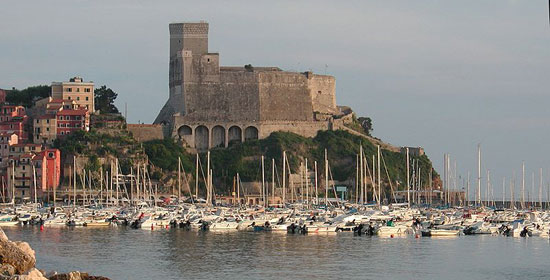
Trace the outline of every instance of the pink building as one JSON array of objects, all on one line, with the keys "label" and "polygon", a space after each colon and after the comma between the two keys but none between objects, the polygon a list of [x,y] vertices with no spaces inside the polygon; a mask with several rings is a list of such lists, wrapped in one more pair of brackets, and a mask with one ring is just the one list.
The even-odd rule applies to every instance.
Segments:
[{"label": "pink building", "polygon": [[28,137],[28,133],[26,127],[27,122],[28,118],[26,114],[26,110],[23,106],[9,105],[5,105],[0,108],[0,134],[9,133],[14,133],[18,135],[20,141],[25,141]]}]

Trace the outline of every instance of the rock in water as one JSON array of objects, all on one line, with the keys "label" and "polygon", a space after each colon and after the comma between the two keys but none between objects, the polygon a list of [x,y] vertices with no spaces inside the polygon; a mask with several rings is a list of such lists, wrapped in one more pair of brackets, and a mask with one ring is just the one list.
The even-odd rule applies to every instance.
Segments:
[{"label": "rock in water", "polygon": [[26,242],[20,242],[19,245],[6,239],[2,237],[3,233],[1,230],[0,237],[0,263],[5,264],[9,264],[15,268],[15,273],[23,274],[35,267],[35,261],[34,252]]},{"label": "rock in water", "polygon": [[49,280],[43,276],[43,275],[38,269],[34,268],[27,273],[27,274],[19,276],[18,280]]},{"label": "rock in water", "polygon": [[64,274],[57,274],[50,277],[49,280],[110,280],[109,278],[98,276],[91,276],[87,273],[83,273],[76,271]]}]

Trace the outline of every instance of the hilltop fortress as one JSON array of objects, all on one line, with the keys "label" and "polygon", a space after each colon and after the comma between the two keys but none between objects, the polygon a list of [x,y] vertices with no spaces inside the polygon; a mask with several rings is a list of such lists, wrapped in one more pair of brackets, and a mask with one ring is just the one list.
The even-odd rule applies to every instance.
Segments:
[{"label": "hilltop fortress", "polygon": [[342,128],[344,123],[351,120],[351,110],[346,107],[337,107],[335,95],[335,77],[326,75],[318,75],[311,72],[287,72],[275,67],[259,67],[248,65],[241,67],[232,67],[220,66],[220,57],[218,53],[211,53],[208,49],[208,37],[209,25],[205,21],[196,23],[173,23],[169,25],[170,37],[169,80],[169,98],[157,117],[154,123],[168,125],[170,136],[183,140],[190,149],[203,150],[216,147],[227,147],[230,143],[265,138],[275,131],[288,131],[308,137],[315,136],[318,130]]}]

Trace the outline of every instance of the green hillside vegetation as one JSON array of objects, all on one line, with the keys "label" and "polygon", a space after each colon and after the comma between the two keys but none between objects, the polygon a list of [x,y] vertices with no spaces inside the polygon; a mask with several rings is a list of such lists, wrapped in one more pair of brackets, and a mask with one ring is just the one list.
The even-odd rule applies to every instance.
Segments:
[{"label": "green hillside vegetation", "polygon": [[[285,150],[293,173],[298,171],[300,165],[307,157],[309,170],[313,170],[314,161],[318,162],[318,174],[322,177],[324,173],[324,151],[327,150],[332,178],[339,181],[355,178],[356,162],[356,156],[359,151],[359,145],[362,144],[365,154],[369,159],[369,168],[372,164],[372,156],[377,154],[377,147],[363,138],[341,130],[335,131],[323,131],[313,138],[308,138],[286,132],[276,132],[264,139],[235,144],[226,149],[211,149],[211,166],[214,176],[214,183],[218,193],[229,193],[233,183],[233,176],[238,172],[242,181],[261,181],[261,155],[265,155],[265,172],[266,180],[271,180],[271,160],[275,158],[277,181],[279,181],[282,173],[282,154]],[[157,140],[144,143],[144,147],[149,159],[154,165],[162,168],[167,171],[177,170],[177,164],[178,156],[182,158],[185,170],[189,174],[194,174],[195,157],[189,154],[172,140]],[[395,182],[399,181],[400,189],[404,189],[406,178],[406,156],[398,152],[382,150],[383,161],[382,167],[385,161],[394,189],[396,186]],[[421,181],[427,185],[431,163],[426,155],[418,157],[411,156],[411,161],[418,159],[421,169]],[[206,153],[200,155],[202,166],[202,172],[206,172]],[[387,182],[386,170],[382,168],[382,180]],[[434,172],[433,176],[435,181],[438,181],[438,174]]]},{"label": "green hillside vegetation", "polygon": [[51,91],[51,87],[46,85],[39,85],[37,86],[32,86],[22,90],[15,89],[11,90],[6,90],[7,94],[6,95],[6,103],[14,105],[20,105],[24,106],[28,108],[32,106],[34,101],[50,96]]},{"label": "green hillside vegetation", "polygon": [[[111,159],[118,158],[122,173],[130,173],[130,167],[134,165],[136,161],[143,161],[144,157],[143,149],[138,141],[128,134],[126,130],[120,129],[115,133],[111,134],[93,130],[89,132],[81,131],[76,131],[61,139],[55,140],[54,147],[59,149],[63,158],[74,155],[88,157],[89,161],[85,168],[94,171],[98,171],[99,167],[98,158],[107,158]],[[109,168],[105,164],[104,169]]]}]

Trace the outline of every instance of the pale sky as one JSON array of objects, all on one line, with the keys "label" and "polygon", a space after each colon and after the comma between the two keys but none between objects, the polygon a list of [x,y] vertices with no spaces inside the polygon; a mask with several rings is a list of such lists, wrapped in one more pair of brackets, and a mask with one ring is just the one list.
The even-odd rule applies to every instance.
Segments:
[{"label": "pale sky", "polygon": [[0,88],[19,88],[65,80],[76,75],[95,82],[97,86],[104,84],[119,93],[118,106],[122,111],[127,102],[129,121],[151,123],[168,97],[168,23],[173,22],[205,20],[210,23],[209,51],[220,53],[221,65],[277,66],[285,70],[325,72],[337,78],[337,104],[351,106],[359,116],[369,116],[373,119],[375,136],[395,145],[423,146],[441,174],[443,167],[443,153],[449,153],[457,162],[459,175],[477,171],[476,145],[482,143],[483,170],[490,169],[497,197],[501,197],[502,178],[516,173],[517,183],[521,182],[521,161],[526,160],[526,189],[531,190],[531,172],[544,168],[545,175],[550,175],[550,38],[547,0],[388,1],[88,1],[3,1],[0,11]]}]

